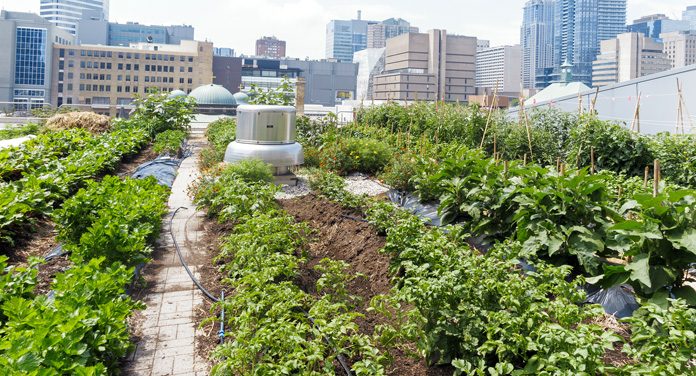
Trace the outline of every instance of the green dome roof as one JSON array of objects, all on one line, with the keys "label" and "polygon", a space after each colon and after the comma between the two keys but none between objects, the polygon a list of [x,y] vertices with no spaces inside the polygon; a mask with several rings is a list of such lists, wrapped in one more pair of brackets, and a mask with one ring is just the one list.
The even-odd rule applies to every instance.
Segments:
[{"label": "green dome roof", "polygon": [[184,91],[180,90],[175,90],[171,92],[170,93],[168,97],[170,98],[183,97],[184,97],[187,95]]},{"label": "green dome roof", "polygon": [[201,86],[192,91],[189,95],[190,97],[194,98],[199,106],[204,105],[227,106],[233,106],[237,104],[233,95],[226,89],[223,86],[211,84],[209,85]]},{"label": "green dome roof", "polygon": [[245,93],[241,92],[238,92],[233,95],[233,96],[237,104],[247,104],[249,100],[249,96]]}]

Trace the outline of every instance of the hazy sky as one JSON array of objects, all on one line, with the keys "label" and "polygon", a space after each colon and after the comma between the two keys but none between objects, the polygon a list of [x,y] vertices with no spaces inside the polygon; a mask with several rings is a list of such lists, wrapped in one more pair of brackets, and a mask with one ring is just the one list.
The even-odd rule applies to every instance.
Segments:
[{"label": "hazy sky", "polygon": [[[110,20],[118,22],[132,21],[147,24],[189,24],[195,27],[196,39],[213,41],[217,47],[233,47],[238,54],[253,54],[255,40],[261,36],[272,35],[287,41],[287,52],[290,57],[325,58],[325,26],[332,19],[354,19],[358,9],[362,10],[363,19],[380,20],[392,17],[404,18],[423,31],[434,28],[446,29],[449,33],[474,36],[491,40],[492,45],[519,44],[519,29],[525,0],[462,0],[458,1],[432,0],[264,0],[111,0]],[[687,5],[696,5],[696,0],[628,0],[628,22],[647,14],[662,13],[678,19]],[[0,9],[38,12],[40,0],[0,0]]]}]

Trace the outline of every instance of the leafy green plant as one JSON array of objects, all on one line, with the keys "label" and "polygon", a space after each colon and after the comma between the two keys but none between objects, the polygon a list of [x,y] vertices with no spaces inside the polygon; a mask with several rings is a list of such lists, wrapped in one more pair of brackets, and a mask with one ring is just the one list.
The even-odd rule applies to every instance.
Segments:
[{"label": "leafy green plant", "polygon": [[320,165],[321,167],[344,175],[353,172],[376,173],[382,170],[387,164],[392,156],[392,152],[387,144],[377,140],[352,138],[346,139],[338,139],[335,143],[325,144],[321,148]]},{"label": "leafy green plant", "polygon": [[182,151],[182,146],[187,137],[187,133],[185,131],[177,130],[169,130],[158,134],[155,138],[153,149],[157,154],[167,154],[176,157],[181,155]]},{"label": "leafy green plant", "polygon": [[137,303],[125,294],[124,287],[130,280],[133,271],[117,264],[109,267],[103,265],[103,259],[96,259],[58,275],[54,284],[55,298],[50,299],[43,295],[35,297],[16,295],[5,301],[0,308],[7,320],[0,328],[0,368],[11,371],[15,374],[105,374],[107,369],[114,369],[120,360],[132,349],[127,326],[127,320],[133,310],[143,308],[141,303]]},{"label": "leafy green plant", "polygon": [[236,134],[236,120],[229,118],[223,118],[210,123],[206,131],[206,136],[210,145],[206,149],[202,150],[199,163],[203,169],[208,169],[223,161],[226,150],[229,144],[235,140]]},{"label": "leafy green plant", "polygon": [[0,140],[5,140],[10,139],[17,138],[29,135],[35,135],[39,133],[43,129],[41,125],[37,123],[29,123],[22,126],[0,129]]},{"label": "leafy green plant", "polygon": [[72,259],[77,262],[105,256],[107,263],[119,262],[131,266],[146,261],[151,251],[149,246],[158,236],[162,218],[166,211],[166,202],[168,195],[168,189],[158,185],[154,177],[142,180],[126,179],[122,180],[117,177],[107,176],[100,182],[90,182],[87,187],[65,202],[62,208],[54,212],[53,218],[58,228],[58,239],[63,242],[64,248],[72,253]]},{"label": "leafy green plant", "polygon": [[281,105],[288,106],[294,104],[293,89],[292,84],[288,77],[284,77],[278,87],[271,89],[267,89],[261,88],[255,84],[252,84],[248,93],[249,97],[249,104],[276,105]]},{"label": "leafy green plant", "polygon": [[130,121],[141,124],[146,128],[152,138],[160,133],[169,130],[178,130],[188,132],[190,128],[190,122],[193,118],[196,106],[194,98],[188,97],[169,97],[168,93],[155,91],[141,97],[136,97],[135,104],[135,110],[131,117]]},{"label": "leafy green plant", "polygon": [[346,184],[343,178],[333,173],[317,169],[308,171],[310,188],[319,192],[320,195],[330,200],[338,202],[347,207],[356,208],[363,206],[365,203],[365,196],[360,196],[349,193],[345,189]]}]

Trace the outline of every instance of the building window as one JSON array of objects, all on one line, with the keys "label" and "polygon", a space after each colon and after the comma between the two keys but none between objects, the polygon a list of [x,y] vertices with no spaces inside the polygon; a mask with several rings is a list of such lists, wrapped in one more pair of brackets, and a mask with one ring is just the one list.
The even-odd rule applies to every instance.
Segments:
[{"label": "building window", "polygon": [[192,67],[188,67],[188,72],[191,73],[193,72],[193,68]]},{"label": "building window", "polygon": [[46,64],[47,30],[45,29],[18,27],[16,31],[15,72],[15,84],[20,85],[45,85]]},{"label": "building window", "polygon": [[134,64],[134,69],[135,71],[139,71],[139,64]]},{"label": "building window", "polygon": [[123,70],[123,63],[118,63],[118,70]]},{"label": "building window", "polygon": [[67,91],[73,91],[73,85],[72,83],[68,83],[67,86]]}]

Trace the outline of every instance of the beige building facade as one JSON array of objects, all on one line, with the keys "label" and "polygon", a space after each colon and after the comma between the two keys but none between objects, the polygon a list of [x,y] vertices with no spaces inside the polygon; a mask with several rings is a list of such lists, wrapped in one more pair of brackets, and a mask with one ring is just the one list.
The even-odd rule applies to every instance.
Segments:
[{"label": "beige building facade", "polygon": [[469,96],[475,94],[475,74],[477,39],[473,37],[450,35],[444,30],[431,30],[426,33],[409,33],[387,40],[384,73],[374,77],[373,95],[375,100],[395,100],[404,101],[425,100],[432,101],[439,100],[451,102],[459,101],[466,102]]},{"label": "beige building facade", "polygon": [[211,42],[182,41],[180,45],[169,45],[140,43],[125,47],[94,45],[54,45],[53,64],[54,71],[51,87],[53,106],[68,105],[114,115],[119,108],[129,107],[135,96],[145,94],[152,89],[167,92],[179,90],[189,93],[198,86],[213,83],[212,63],[213,59],[213,46]]},{"label": "beige building facade", "polygon": [[509,46],[500,46],[478,50],[476,61],[476,85],[478,88],[491,89],[490,91],[497,89],[498,94],[518,97],[521,90],[522,64],[522,53],[520,45],[513,45]]},{"label": "beige building facade", "polygon": [[696,64],[696,31],[689,31],[685,32],[676,32],[664,33],[660,35],[664,46],[664,51],[670,61],[672,68],[679,68],[691,65]]},{"label": "beige building facade", "polygon": [[669,59],[663,51],[663,44],[641,34],[633,32],[620,34],[617,38],[601,41],[600,46],[600,53],[593,63],[593,86],[598,87],[630,80],[644,76],[661,72],[671,68]]}]

